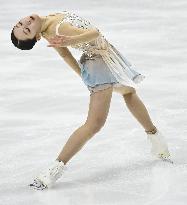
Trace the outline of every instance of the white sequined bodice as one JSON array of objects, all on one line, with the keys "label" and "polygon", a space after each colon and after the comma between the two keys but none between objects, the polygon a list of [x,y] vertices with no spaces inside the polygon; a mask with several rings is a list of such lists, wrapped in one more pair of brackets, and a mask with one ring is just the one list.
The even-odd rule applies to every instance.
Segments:
[{"label": "white sequined bodice", "polygon": [[[87,20],[75,14],[70,12],[64,11],[65,15],[62,21],[59,22],[56,27],[56,34],[59,35],[59,28],[62,23],[67,22],[74,26],[78,28],[88,29],[92,28],[97,29],[100,33],[99,29],[92,24]],[[84,43],[80,43],[70,47],[77,49],[78,49],[82,51],[86,54],[91,57],[95,52],[94,51],[95,49],[99,49],[106,48],[106,46],[108,43],[107,41],[101,33],[100,34],[98,37],[98,38],[91,42]]]}]

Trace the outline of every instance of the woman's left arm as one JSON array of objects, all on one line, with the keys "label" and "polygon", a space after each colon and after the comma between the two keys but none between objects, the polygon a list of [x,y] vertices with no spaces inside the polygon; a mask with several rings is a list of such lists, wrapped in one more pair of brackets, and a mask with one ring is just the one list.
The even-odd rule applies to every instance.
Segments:
[{"label": "woman's left arm", "polygon": [[[66,28],[66,33],[61,35],[57,35],[49,40],[50,44],[49,43],[48,47],[62,47],[73,46],[77,44],[82,43],[89,42],[95,40],[100,34],[100,32],[96,29],[95,28],[91,29],[83,29],[85,30],[80,33],[80,31],[81,29],[73,27],[74,26],[69,26],[67,31],[67,29]],[[66,34],[68,33],[69,35]]]},{"label": "woman's left arm", "polygon": [[85,32],[81,34],[74,36],[72,36],[73,42],[75,44],[89,42],[94,40],[100,35],[99,31],[95,29],[91,29],[91,30]]}]

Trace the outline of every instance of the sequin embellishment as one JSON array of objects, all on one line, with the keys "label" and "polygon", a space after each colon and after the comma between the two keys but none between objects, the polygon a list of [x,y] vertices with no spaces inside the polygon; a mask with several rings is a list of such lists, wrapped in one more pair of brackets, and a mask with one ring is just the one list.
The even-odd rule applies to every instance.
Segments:
[{"label": "sequin embellishment", "polygon": [[88,56],[91,57],[95,54],[94,50],[96,49],[100,49],[102,47],[98,46],[101,45],[100,42],[104,42],[106,43],[107,41],[101,33],[97,27],[96,27],[87,20],[73,13],[67,12],[69,11],[64,11],[65,15],[63,20],[60,22],[59,23],[57,27],[56,33],[58,33],[58,29],[61,23],[67,22],[74,26],[78,28],[88,29],[92,28],[97,29],[97,31],[101,34],[98,37],[98,38],[91,42],[84,43],[80,43],[70,47],[77,49],[78,49],[82,51]]}]

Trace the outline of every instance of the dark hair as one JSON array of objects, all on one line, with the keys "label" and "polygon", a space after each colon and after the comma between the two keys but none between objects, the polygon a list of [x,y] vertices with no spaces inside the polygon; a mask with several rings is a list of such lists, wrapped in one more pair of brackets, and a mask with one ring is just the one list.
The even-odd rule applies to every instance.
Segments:
[{"label": "dark hair", "polygon": [[18,40],[15,36],[13,30],[14,32],[14,28],[11,33],[11,38],[12,42],[14,45],[16,47],[22,50],[31,50],[34,46],[37,41],[35,36],[33,39],[23,40]]}]

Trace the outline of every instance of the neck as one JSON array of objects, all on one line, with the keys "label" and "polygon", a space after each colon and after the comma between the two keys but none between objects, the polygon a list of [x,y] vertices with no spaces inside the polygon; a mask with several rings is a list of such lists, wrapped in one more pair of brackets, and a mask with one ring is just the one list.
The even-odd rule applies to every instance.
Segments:
[{"label": "neck", "polygon": [[[47,16],[40,16],[41,22],[41,31],[42,37],[46,38],[47,37],[50,35],[54,35],[56,26],[59,21],[63,18],[64,14],[60,13],[54,13],[56,14],[52,14]],[[50,26],[53,25],[52,27]]]}]

